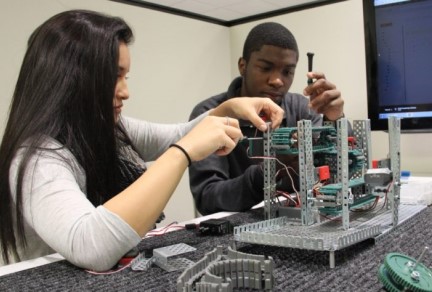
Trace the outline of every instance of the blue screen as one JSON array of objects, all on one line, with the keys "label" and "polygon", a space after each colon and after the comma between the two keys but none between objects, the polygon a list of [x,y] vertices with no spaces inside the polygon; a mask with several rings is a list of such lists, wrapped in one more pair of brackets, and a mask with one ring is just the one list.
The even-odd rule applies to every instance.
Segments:
[{"label": "blue screen", "polygon": [[376,51],[377,73],[378,115],[378,119],[387,119],[389,115],[395,115],[402,118],[413,118],[432,117],[432,14],[432,1],[381,1],[374,1],[375,9]]}]

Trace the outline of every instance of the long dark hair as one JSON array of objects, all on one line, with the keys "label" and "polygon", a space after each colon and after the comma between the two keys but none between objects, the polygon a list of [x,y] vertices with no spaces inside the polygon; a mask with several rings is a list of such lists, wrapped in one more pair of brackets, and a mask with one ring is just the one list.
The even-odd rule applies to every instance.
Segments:
[{"label": "long dark hair", "polygon": [[[95,206],[105,202],[115,189],[117,168],[116,131],[113,108],[113,101],[118,71],[119,45],[121,41],[127,44],[132,42],[133,34],[129,26],[120,18],[107,16],[93,11],[75,10],[60,13],[50,18],[35,30],[29,38],[27,51],[24,58],[11,103],[9,117],[0,148],[0,237],[4,262],[9,263],[11,254],[19,260],[17,249],[19,245],[26,246],[22,204],[22,194],[23,179],[29,160],[42,145],[45,136],[56,139],[72,152],[85,171],[87,186],[87,197]],[[19,147],[25,145],[23,157],[18,168],[18,179],[16,187],[16,204],[13,204],[11,189],[9,174],[11,163]],[[15,206],[16,219],[13,211]]]}]

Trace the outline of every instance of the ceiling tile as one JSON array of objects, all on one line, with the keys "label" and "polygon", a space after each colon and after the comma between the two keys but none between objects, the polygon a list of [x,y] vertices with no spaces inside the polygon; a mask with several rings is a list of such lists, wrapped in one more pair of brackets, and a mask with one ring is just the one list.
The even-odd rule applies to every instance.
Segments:
[{"label": "ceiling tile", "polygon": [[272,4],[279,7],[279,8],[294,7],[299,5],[303,5],[308,4],[315,2],[319,2],[319,0],[264,0],[264,1]]},{"label": "ceiling tile", "polygon": [[228,9],[222,8],[217,8],[219,9],[215,9],[206,12],[206,16],[218,19],[222,19],[228,21],[239,19],[244,17],[244,15],[240,13]]},{"label": "ceiling tile", "polygon": [[172,7],[178,9],[200,14],[210,10],[214,9],[214,6],[208,3],[199,2],[194,0],[184,0],[186,1],[179,2],[172,5]]},{"label": "ceiling tile", "polygon": [[138,1],[144,2],[151,3],[159,5],[171,7],[174,4],[185,1],[183,0],[140,0]]},{"label": "ceiling tile", "polygon": [[232,5],[233,4],[241,3],[245,3],[245,0],[197,0],[197,2],[200,2],[212,5],[216,8],[220,8]]},{"label": "ceiling tile", "polygon": [[[187,13],[191,13],[201,15],[204,17],[208,17],[222,21],[235,21],[244,18],[292,7],[298,7],[304,5],[322,2],[332,2],[332,0],[132,0],[141,2],[144,4],[153,4],[159,7],[166,7],[168,12],[170,9],[183,11]],[[347,0],[338,0],[342,2]]]},{"label": "ceiling tile", "polygon": [[241,2],[225,7],[227,8],[234,11],[239,12],[246,16],[249,15],[253,15],[267,12],[278,9],[280,8],[275,5],[261,0],[250,0],[242,2]]}]

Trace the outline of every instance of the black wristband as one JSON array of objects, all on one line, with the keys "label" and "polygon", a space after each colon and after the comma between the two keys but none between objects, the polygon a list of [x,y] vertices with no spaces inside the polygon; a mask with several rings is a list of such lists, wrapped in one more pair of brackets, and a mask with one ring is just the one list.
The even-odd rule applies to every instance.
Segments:
[{"label": "black wristband", "polygon": [[190,166],[192,162],[192,161],[189,155],[185,149],[179,145],[177,144],[170,144],[169,147],[173,147],[177,148],[183,152],[186,157],[188,161],[188,166]]}]

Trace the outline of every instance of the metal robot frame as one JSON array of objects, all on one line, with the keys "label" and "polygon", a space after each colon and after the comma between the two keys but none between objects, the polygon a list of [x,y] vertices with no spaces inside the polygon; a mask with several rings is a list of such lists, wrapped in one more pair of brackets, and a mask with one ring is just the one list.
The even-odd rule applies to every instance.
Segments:
[{"label": "metal robot frame", "polygon": [[[298,121],[297,128],[283,128],[272,131],[267,131],[264,135],[264,159],[263,163],[264,179],[264,221],[234,227],[234,239],[240,242],[306,249],[330,251],[330,268],[335,266],[335,251],[370,238],[377,238],[399,224],[400,219],[405,220],[422,210],[425,206],[400,206],[400,120],[392,116],[389,120],[389,157],[384,160],[383,167],[372,170],[370,120],[357,120],[353,122],[353,131],[356,142],[355,149],[350,149],[348,142],[348,121],[345,117],[337,120],[335,125],[331,122],[321,127],[313,128],[309,120]],[[300,190],[299,189],[300,204],[299,208],[281,206],[277,200],[276,179],[276,153],[298,153]],[[316,180],[316,168],[314,164],[314,154],[325,153],[327,163],[331,164],[331,183],[322,187],[319,195],[314,194],[314,184]],[[382,198],[385,193],[387,203],[379,210],[367,212],[350,212],[371,205],[375,199]],[[332,216],[338,220],[320,220],[322,214]],[[357,167],[353,170],[353,159],[357,161]],[[287,215],[297,214],[297,220]],[[295,131],[297,136],[295,140],[291,134]]]}]

